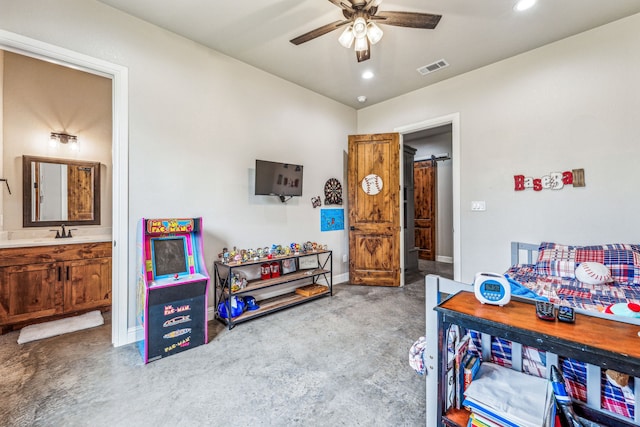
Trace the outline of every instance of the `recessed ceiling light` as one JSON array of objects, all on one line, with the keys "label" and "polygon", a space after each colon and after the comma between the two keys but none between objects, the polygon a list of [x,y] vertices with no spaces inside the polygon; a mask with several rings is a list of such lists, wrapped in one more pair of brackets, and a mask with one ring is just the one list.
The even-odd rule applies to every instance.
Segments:
[{"label": "recessed ceiling light", "polygon": [[362,73],[362,78],[365,79],[370,79],[374,77],[374,73],[373,72],[368,70]]},{"label": "recessed ceiling light", "polygon": [[536,0],[519,0],[514,7],[514,10],[519,11],[523,11],[528,9],[534,6],[536,2]]},{"label": "recessed ceiling light", "polygon": [[366,102],[367,98],[366,96],[358,96],[357,99],[360,103],[362,103]]}]

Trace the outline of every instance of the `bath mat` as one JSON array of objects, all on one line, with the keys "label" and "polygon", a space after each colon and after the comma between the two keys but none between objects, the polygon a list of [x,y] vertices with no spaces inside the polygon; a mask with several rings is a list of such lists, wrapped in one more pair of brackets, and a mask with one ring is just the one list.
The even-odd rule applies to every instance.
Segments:
[{"label": "bath mat", "polygon": [[17,342],[21,344],[28,342],[51,337],[103,325],[104,321],[100,311],[96,310],[81,315],[43,323],[27,326],[21,329]]}]

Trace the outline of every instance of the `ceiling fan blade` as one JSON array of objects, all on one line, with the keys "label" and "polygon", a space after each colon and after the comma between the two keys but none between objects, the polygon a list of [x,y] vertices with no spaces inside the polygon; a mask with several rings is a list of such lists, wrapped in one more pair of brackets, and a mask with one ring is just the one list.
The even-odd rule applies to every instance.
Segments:
[{"label": "ceiling fan blade", "polygon": [[344,10],[346,10],[352,13],[356,12],[355,11],[350,3],[342,0],[329,0],[331,3],[339,7]]},{"label": "ceiling fan blade", "polygon": [[381,11],[370,18],[376,20],[378,24],[390,25],[404,27],[428,29],[434,29],[441,19],[442,15],[422,13],[406,12]]},{"label": "ceiling fan blade", "polygon": [[377,8],[381,2],[383,0],[368,0],[363,9],[365,11],[369,11],[373,16],[376,12]]},{"label": "ceiling fan blade", "polygon": [[332,23],[323,26],[315,29],[289,41],[295,45],[298,45],[328,33],[332,31],[350,23],[350,20],[345,20],[343,21],[336,21]]}]

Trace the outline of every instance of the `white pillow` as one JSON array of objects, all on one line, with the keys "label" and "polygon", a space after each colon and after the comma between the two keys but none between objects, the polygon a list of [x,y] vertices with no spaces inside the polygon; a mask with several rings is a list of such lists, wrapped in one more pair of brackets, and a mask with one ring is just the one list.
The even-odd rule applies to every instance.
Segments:
[{"label": "white pillow", "polygon": [[575,269],[575,276],[579,281],[587,284],[596,285],[613,281],[610,270],[603,264],[596,262],[583,262]]}]

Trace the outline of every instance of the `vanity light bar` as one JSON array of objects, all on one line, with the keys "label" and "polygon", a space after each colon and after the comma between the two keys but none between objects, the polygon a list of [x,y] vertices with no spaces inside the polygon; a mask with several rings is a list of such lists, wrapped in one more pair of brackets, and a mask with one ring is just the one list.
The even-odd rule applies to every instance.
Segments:
[{"label": "vanity light bar", "polygon": [[50,141],[49,143],[51,147],[56,147],[60,144],[69,144],[69,147],[73,150],[78,150],[78,140],[77,136],[64,133],[51,132],[50,137]]},{"label": "vanity light bar", "polygon": [[51,136],[50,137],[52,141],[54,141],[65,144],[70,143],[77,143],[77,136],[64,133],[59,133],[51,132]]}]

